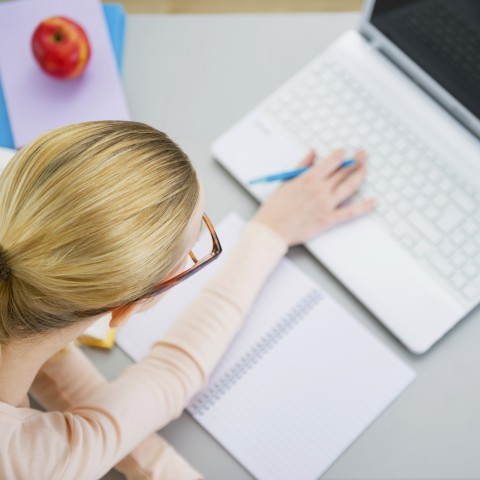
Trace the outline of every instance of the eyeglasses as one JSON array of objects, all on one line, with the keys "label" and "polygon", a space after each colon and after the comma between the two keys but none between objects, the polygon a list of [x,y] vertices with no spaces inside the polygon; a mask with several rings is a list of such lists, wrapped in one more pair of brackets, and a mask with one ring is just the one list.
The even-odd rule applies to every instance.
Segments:
[{"label": "eyeglasses", "polygon": [[218,257],[222,251],[222,248],[212,223],[204,213],[201,219],[211,235],[213,245],[210,253],[199,260],[191,250],[189,253],[189,257],[195,263],[191,267],[179,274],[157,285],[152,291],[143,296],[139,300],[149,298],[164,292],[170,288],[178,284],[191,276],[195,273],[199,271]]},{"label": "eyeglasses", "polygon": [[[150,298],[162,293],[190,277],[195,273],[199,271],[218,257],[222,251],[221,245],[212,223],[209,219],[206,214],[203,214],[202,219],[203,224],[208,230],[211,236],[212,242],[212,249],[210,253],[198,260],[193,251],[189,251],[189,257],[195,263],[191,267],[179,274],[162,282],[154,287],[151,291],[132,301],[129,303],[133,303]],[[115,307],[103,307],[105,308],[94,310],[90,310],[82,312],[77,312],[76,315],[84,318],[99,315],[108,311]]]}]

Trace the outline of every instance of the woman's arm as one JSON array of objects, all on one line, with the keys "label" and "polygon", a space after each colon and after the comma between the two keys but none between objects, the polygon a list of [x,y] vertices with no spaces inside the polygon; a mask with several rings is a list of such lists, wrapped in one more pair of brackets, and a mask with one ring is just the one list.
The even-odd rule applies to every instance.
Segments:
[{"label": "woman's arm", "polygon": [[[74,405],[81,403],[95,391],[105,386],[107,381],[94,365],[78,347],[72,344],[48,360],[40,370],[29,392],[48,411],[62,411]],[[201,478],[201,474],[194,470],[182,456],[157,433],[152,433],[143,442],[118,463],[114,468],[123,473],[129,479],[163,479],[174,478],[178,480],[197,480]]]}]

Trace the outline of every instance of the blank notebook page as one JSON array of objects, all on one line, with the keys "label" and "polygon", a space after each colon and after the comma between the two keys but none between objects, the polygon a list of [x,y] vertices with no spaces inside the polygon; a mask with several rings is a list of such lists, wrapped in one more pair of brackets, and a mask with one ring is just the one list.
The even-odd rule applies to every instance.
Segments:
[{"label": "blank notebook page", "polygon": [[[228,450],[259,480],[312,480],[319,477],[365,429],[413,380],[415,373],[394,355],[295,266],[285,258],[270,277],[247,319],[244,327],[212,376],[206,388],[195,397],[188,408],[193,417]],[[136,360],[146,355],[151,344],[179,314],[216,269],[207,269],[175,289],[153,309],[121,329],[117,343]],[[219,227],[219,234],[227,252],[241,233],[242,220],[231,214]]]}]

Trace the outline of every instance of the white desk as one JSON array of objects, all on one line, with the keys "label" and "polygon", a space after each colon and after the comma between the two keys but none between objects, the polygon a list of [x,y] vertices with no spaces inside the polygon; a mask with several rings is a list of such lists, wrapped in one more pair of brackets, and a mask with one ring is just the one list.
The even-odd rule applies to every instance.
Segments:
[{"label": "white desk", "polygon": [[[343,31],[356,25],[358,14],[289,14],[272,15],[129,16],[124,73],[126,92],[133,119],[145,122],[165,131],[183,147],[195,164],[205,188],[208,214],[217,222],[230,211],[235,210],[247,218],[253,214],[256,204],[240,186],[210,157],[209,146],[216,137],[314,56]],[[480,479],[480,313],[478,309],[460,324],[430,352],[421,358],[411,355],[316,261],[302,247],[290,251],[289,256],[349,310],[383,342],[413,366],[419,376],[407,390],[346,452],[325,475],[325,479]],[[161,432],[186,458],[210,480],[238,480],[252,477],[186,413]],[[114,377],[130,361],[118,348],[111,352],[88,351],[89,355],[109,378]],[[122,478],[111,472],[106,478]]]}]

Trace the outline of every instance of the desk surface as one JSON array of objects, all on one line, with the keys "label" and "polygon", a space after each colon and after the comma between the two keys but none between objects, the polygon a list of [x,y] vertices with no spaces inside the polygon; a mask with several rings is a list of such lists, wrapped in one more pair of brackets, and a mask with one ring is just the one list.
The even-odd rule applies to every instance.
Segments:
[{"label": "desk surface", "polygon": [[[167,133],[182,146],[195,164],[205,188],[208,214],[217,222],[233,209],[248,219],[254,213],[257,204],[211,157],[209,150],[213,140],[344,31],[357,25],[358,14],[271,14],[263,15],[129,16],[124,69],[125,88],[133,119],[145,122]],[[428,353],[420,358],[409,354],[352,296],[332,275],[302,248],[298,247],[289,251],[289,257],[344,306],[379,339],[413,367],[418,375],[416,380],[339,459],[323,477],[327,479],[480,479],[480,347],[480,309],[474,311]],[[234,480],[253,478],[229,454],[186,413],[160,433],[209,479]],[[111,352],[88,351],[89,356],[109,379],[115,376],[131,361],[117,348]],[[112,472],[104,478],[114,479],[122,477]]]}]

